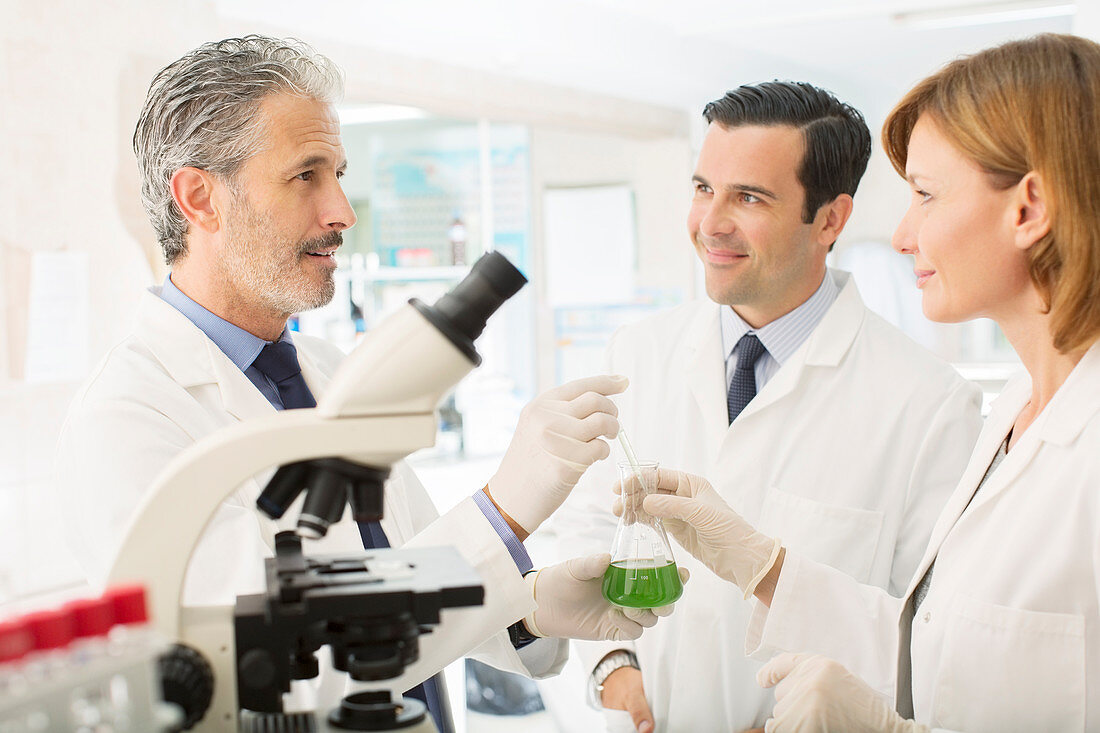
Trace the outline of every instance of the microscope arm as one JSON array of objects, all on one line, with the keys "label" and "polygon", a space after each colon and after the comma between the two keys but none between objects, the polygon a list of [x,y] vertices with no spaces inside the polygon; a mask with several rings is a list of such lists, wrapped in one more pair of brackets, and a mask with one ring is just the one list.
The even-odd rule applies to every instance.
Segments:
[{"label": "microscope arm", "polygon": [[109,572],[109,581],[138,580],[147,583],[154,623],[168,635],[179,631],[178,614],[184,576],[194,548],[221,503],[249,478],[269,468],[306,459],[340,457],[358,463],[386,468],[414,451],[435,444],[435,408],[445,393],[475,366],[409,304],[371,332],[339,368],[317,408],[279,412],[268,417],[230,425],[188,447],[166,466],[137,510]]},{"label": "microscope arm", "polygon": [[218,508],[243,483],[265,469],[306,459],[338,457],[362,464],[386,468],[416,450],[434,444],[436,430],[435,407],[449,389],[475,366],[409,304],[370,333],[339,369],[317,408],[287,411],[225,427],[184,450],[165,467],[135,513],[108,573],[108,583],[141,582],[146,586],[152,625],[166,637],[186,643],[202,652],[218,672],[211,709],[203,726],[235,714],[237,701],[233,674],[234,656],[231,607],[181,608],[184,579],[193,551]]},{"label": "microscope arm", "polygon": [[[174,637],[180,633],[179,610],[185,574],[194,548],[221,503],[249,478],[268,467],[300,460],[337,455],[364,464],[387,466],[407,455],[410,442],[429,447],[434,441],[436,426],[433,414],[331,420],[319,417],[316,410],[297,410],[227,427],[187,449],[173,460],[149,493],[129,527],[109,573],[109,582],[136,581],[146,582],[152,622],[161,631]],[[370,445],[371,453],[355,453],[355,447]]]},{"label": "microscope arm", "polygon": [[527,281],[499,252],[483,255],[463,281],[431,307],[414,300],[373,329],[340,366],[316,408],[287,411],[226,427],[196,442],[170,461],[137,508],[108,573],[109,582],[136,581],[146,584],[153,625],[168,637],[191,643],[230,674],[218,675],[211,714],[203,724],[230,726],[236,707],[234,643],[230,628],[231,608],[180,608],[183,583],[194,548],[219,507],[241,484],[265,469],[305,460],[336,457],[385,470],[414,451],[434,444],[436,425],[434,410],[445,394],[481,361],[472,343],[481,334],[487,318]]}]

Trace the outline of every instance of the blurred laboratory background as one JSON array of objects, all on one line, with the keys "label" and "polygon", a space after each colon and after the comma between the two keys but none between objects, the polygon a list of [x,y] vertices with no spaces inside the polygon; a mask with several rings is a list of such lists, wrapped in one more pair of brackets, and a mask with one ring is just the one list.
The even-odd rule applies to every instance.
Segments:
[{"label": "blurred laboratory background", "polygon": [[[347,92],[339,111],[349,168],[343,186],[359,218],[338,255],[337,293],[330,306],[297,316],[294,327],[350,350],[379,320],[414,296],[430,302],[454,285],[481,254],[498,249],[520,267],[532,283],[493,319],[479,347],[486,361],[441,404],[436,446],[410,458],[442,512],[485,483],[507,446],[521,406],[541,390],[601,370],[604,345],[617,327],[706,293],[685,225],[695,153],[703,136],[702,106],[737,85],[779,78],[810,81],[863,110],[877,143],[833,265],[852,272],[867,303],[994,395],[1015,367],[1013,353],[992,322],[934,326],[922,316],[910,262],[890,250],[889,238],[907,203],[907,188],[887,163],[876,136],[885,114],[913,82],[960,54],[1043,31],[1072,32],[1100,39],[1100,1],[971,2],[964,0],[775,0],[767,3],[709,0],[393,1],[371,0],[177,0],[173,2],[0,0],[0,387],[0,616],[79,592],[83,583],[59,530],[50,487],[53,446],[74,390],[127,329],[140,293],[168,272],[140,203],[130,136],[149,81],[160,67],[204,41],[250,33],[299,37],[344,68]],[[583,705],[583,680],[576,669],[534,688],[511,680],[480,682],[459,662],[451,670],[460,731],[516,730],[522,717],[529,732],[600,730],[604,720]],[[550,538],[535,536],[530,542],[536,565]]]}]

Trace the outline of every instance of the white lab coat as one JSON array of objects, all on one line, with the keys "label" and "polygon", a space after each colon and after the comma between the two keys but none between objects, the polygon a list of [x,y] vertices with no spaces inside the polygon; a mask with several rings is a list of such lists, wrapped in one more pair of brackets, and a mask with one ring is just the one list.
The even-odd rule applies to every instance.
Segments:
[{"label": "white lab coat", "polygon": [[[621,329],[609,347],[609,371],[628,375],[631,384],[620,400],[620,418],[640,459],[657,459],[664,466],[706,476],[725,500],[755,526],[789,546],[860,580],[901,594],[923,552],[934,521],[963,470],[980,428],[979,390],[864,306],[848,273],[830,270],[840,289],[839,296],[809,338],[762,389],[733,424],[728,426],[725,373],[718,305],[709,301],[693,302]],[[744,656],[744,637],[752,606],[735,586],[718,578],[673,542],[676,561],[693,572],[674,614],[646,632],[636,644],[646,692],[659,731],[737,731],[763,724],[775,700],[754,682],[759,663]],[[588,472],[555,526],[572,552],[609,548],[616,521],[609,509],[617,454]],[[580,644],[588,669],[606,652],[623,644]]]},{"label": "white lab coat", "polygon": [[[159,287],[143,295],[134,332],[111,350],[76,396],[60,435],[57,454],[58,484],[69,543],[94,585],[104,581],[123,533],[145,491],[173,456],[218,428],[246,419],[272,414],[274,407],[202,331],[157,295]],[[557,673],[567,656],[567,644],[557,640],[538,641],[517,654],[503,629],[535,608],[533,598],[502,541],[473,501],[468,498],[441,518],[413,472],[403,462],[396,465],[385,488],[383,528],[392,545],[454,545],[480,575],[486,590],[483,607],[444,611],[442,625],[420,639],[420,658],[394,686],[405,690],[468,653],[499,668],[537,677]],[[293,527],[301,500],[276,523],[255,510],[255,501],[271,473],[270,469],[237,489],[220,507],[196,549],[184,584],[185,605],[231,604],[237,594],[262,592],[264,585],[263,558],[272,556],[275,532]],[[322,394],[344,353],[320,340],[297,334],[294,338],[304,377],[316,397]],[[306,553],[361,552],[363,545],[357,528],[346,513],[344,521],[332,526],[323,541],[306,545]]]},{"label": "white lab coat", "polygon": [[[1100,731],[1100,374],[1100,345],[1094,345],[975,496],[974,492],[999,447],[1032,393],[1027,373],[1011,381],[994,404],[965,473],[935,525],[930,542],[903,600],[894,599],[796,555],[787,557],[770,610],[759,604],[747,643],[749,652],[768,656],[778,650],[818,652],[836,658],[888,696],[896,694],[899,710],[932,727],[962,731]],[[932,562],[936,561],[928,594],[914,620],[908,599]]]}]

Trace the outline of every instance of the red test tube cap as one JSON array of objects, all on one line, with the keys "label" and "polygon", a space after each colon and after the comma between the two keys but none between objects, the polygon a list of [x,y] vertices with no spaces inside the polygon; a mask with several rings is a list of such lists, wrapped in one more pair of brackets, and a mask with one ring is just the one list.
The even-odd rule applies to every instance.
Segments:
[{"label": "red test tube cap", "polygon": [[23,617],[0,621],[0,663],[17,661],[27,654],[34,646],[34,639]]},{"label": "red test tube cap", "polygon": [[75,635],[74,624],[72,614],[63,609],[55,609],[27,614],[24,619],[32,635],[34,643],[34,649],[41,651],[64,648],[72,641]]},{"label": "red test tube cap", "polygon": [[65,607],[73,616],[75,635],[80,638],[87,638],[106,635],[114,623],[115,619],[114,607],[111,601],[105,598],[98,598],[94,599],[82,599],[70,602]]},{"label": "red test tube cap", "polygon": [[103,598],[111,604],[113,610],[114,624],[141,624],[148,621],[145,591],[143,586],[136,584],[112,587],[104,593]]}]

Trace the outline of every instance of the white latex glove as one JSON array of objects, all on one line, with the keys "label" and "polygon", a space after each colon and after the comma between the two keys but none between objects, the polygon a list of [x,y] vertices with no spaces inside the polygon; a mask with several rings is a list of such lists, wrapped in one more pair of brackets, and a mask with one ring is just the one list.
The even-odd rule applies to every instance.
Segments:
[{"label": "white latex glove", "polygon": [[628,385],[627,377],[602,375],[572,381],[539,395],[522,410],[516,431],[498,470],[488,483],[489,495],[499,508],[528,532],[532,532],[561,505],[586,469],[595,462],[609,456],[610,449],[604,438],[615,438],[619,432],[618,409],[607,396],[622,392]]},{"label": "white latex glove", "polygon": [[646,497],[642,505],[645,511],[662,520],[665,528],[686,550],[719,576],[734,583],[744,591],[746,599],[751,597],[756,587],[774,565],[781,548],[780,542],[758,532],[727,505],[707,480],[701,477],[660,467],[658,474],[657,493]]},{"label": "white latex glove", "polygon": [[[603,577],[612,557],[605,554],[576,558],[540,570],[525,576],[539,607],[523,620],[530,632],[538,636],[592,640],[636,640],[644,629],[654,625],[658,618],[672,613],[675,604],[653,609],[620,608],[608,602],[602,592]],[[686,583],[689,577],[688,570],[680,568],[681,581]]]},{"label": "white latex glove", "polygon": [[757,674],[757,683],[766,688],[775,686],[776,704],[772,715],[765,727],[766,733],[810,733],[834,731],[849,733],[927,733],[929,729],[912,721],[901,718],[887,701],[839,663],[824,656],[788,653],[779,655],[768,662]]}]

